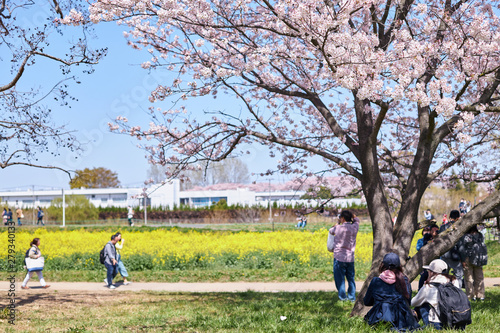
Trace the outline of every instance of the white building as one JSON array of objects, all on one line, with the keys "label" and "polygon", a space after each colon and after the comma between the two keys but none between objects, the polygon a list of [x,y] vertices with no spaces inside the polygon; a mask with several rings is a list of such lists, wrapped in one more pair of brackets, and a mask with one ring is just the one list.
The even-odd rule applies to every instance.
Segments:
[{"label": "white building", "polygon": [[[270,201],[280,206],[301,204],[313,207],[320,203],[315,200],[303,200],[299,198],[307,192],[283,184],[279,185],[273,184],[220,184],[207,187],[181,191],[179,180],[173,180],[161,185],[155,185],[146,189],[144,197],[144,188],[124,188],[82,189],[48,190],[0,191],[0,205],[27,208],[33,208],[39,206],[47,208],[55,198],[60,198],[64,195],[84,195],[95,207],[112,207],[143,206],[145,199],[148,207],[168,207],[172,209],[174,206],[187,205],[194,207],[207,207],[223,199],[230,205],[253,206],[257,205],[267,206]],[[329,202],[329,206],[345,207],[353,203],[360,204],[362,199],[336,199]]]},{"label": "white building", "polygon": [[[95,207],[113,207],[142,206],[144,203],[143,189],[139,188],[94,188],[90,189],[84,188],[79,189],[41,190],[9,191],[0,191],[0,205],[5,206],[7,205],[16,207],[27,208],[41,207],[44,208],[48,207],[55,198],[62,198],[63,194],[66,196],[71,195],[84,195]],[[148,195],[146,199],[148,206],[159,207],[157,206],[172,207],[179,204],[179,181],[175,180],[162,186],[156,186],[147,190]]]}]

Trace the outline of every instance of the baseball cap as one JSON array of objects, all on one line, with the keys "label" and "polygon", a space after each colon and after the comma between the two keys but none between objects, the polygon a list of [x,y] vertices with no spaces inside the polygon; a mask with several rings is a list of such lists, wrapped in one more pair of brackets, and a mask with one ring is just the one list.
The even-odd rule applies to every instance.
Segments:
[{"label": "baseball cap", "polygon": [[446,273],[448,269],[448,266],[445,261],[444,261],[440,259],[434,259],[429,265],[425,266],[423,266],[423,269],[427,269],[439,274],[444,273]]},{"label": "baseball cap", "polygon": [[388,267],[399,267],[401,266],[399,257],[396,253],[392,253],[392,252],[386,254],[383,259],[383,263]]}]

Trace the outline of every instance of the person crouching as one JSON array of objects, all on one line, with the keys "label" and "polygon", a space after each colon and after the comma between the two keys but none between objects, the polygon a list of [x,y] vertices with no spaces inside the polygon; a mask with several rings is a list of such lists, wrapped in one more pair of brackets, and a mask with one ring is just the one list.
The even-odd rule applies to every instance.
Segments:
[{"label": "person crouching", "polygon": [[372,307],[363,319],[370,325],[375,325],[381,322],[390,323],[394,329],[401,330],[412,330],[420,327],[410,307],[411,285],[408,279],[403,273],[398,255],[395,253],[387,253],[384,257],[379,269],[380,275],[372,279],[364,298],[364,305]]}]

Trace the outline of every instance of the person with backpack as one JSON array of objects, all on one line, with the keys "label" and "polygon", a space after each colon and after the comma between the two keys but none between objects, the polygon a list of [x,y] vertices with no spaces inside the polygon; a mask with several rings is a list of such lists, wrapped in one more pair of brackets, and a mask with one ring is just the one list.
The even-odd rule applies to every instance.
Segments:
[{"label": "person with backpack", "polygon": [[[40,239],[38,238],[34,238],[30,244],[30,248],[26,253],[25,257],[28,258],[36,259],[40,257],[41,257],[41,252],[39,248],[40,244]],[[35,270],[37,271],[28,271],[26,276],[23,282],[22,281],[21,289],[30,289],[27,285],[34,272],[36,272],[40,282],[42,288],[46,289],[50,287],[50,285],[47,285],[43,277],[42,271],[40,270]]]},{"label": "person with backpack", "polygon": [[467,233],[461,239],[459,243],[459,251],[462,262],[466,284],[465,284],[467,296],[472,300],[484,300],[485,295],[484,278],[482,266],[486,265],[488,258],[486,245],[484,241],[484,237],[482,233],[478,231],[477,224],[469,229]]},{"label": "person with backpack", "polygon": [[456,278],[448,274],[448,265],[442,259],[435,259],[427,266],[422,267],[428,270],[429,277],[423,286],[411,301],[411,306],[415,308],[418,316],[426,326],[431,326],[438,330],[449,328],[453,328],[464,329],[466,324],[470,324],[471,309],[466,295],[459,287],[458,282]]},{"label": "person with backpack", "polygon": [[116,236],[112,235],[110,240],[105,246],[103,250],[104,264],[107,270],[107,277],[104,281],[110,290],[116,288],[112,283],[118,272],[117,269],[117,261],[116,257],[117,257],[115,245],[117,243]]},{"label": "person with backpack", "polygon": [[[453,274],[456,278],[458,282],[460,288],[462,288],[462,281],[464,276],[464,272],[460,256],[459,247],[459,242],[457,242],[451,249],[442,255],[440,259],[446,262],[449,268],[453,270]],[[460,218],[460,212],[457,210],[452,210],[449,215],[450,219],[449,218],[449,223],[442,225],[439,230],[439,233],[441,233],[448,229],[452,227],[456,221]]]},{"label": "person with backpack", "polygon": [[389,323],[397,330],[413,330],[420,327],[410,307],[411,287],[409,280],[404,274],[401,267],[399,256],[395,253],[387,253],[384,257],[382,262],[379,267],[379,276],[372,279],[363,300],[365,306],[373,306],[365,316],[364,319],[370,326],[383,322]]},{"label": "person with backpack", "polygon": [[38,206],[37,219],[37,226],[40,222],[41,223],[43,227],[44,225],[43,221],[44,213],[40,206]]}]

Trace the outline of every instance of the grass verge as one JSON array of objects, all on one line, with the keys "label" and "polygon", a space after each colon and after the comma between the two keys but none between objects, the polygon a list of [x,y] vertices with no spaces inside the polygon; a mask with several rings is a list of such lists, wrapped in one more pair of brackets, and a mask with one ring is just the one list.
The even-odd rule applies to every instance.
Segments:
[{"label": "grass verge", "polygon": [[[65,293],[53,291],[31,291],[23,294],[17,299],[16,324],[14,328],[4,319],[0,319],[0,330],[6,332],[164,332],[388,332],[385,328],[370,329],[360,317],[349,317],[352,303],[338,301],[336,293],[322,292],[292,293],[258,293],[254,292],[234,293],[198,293],[126,292],[109,291],[102,293],[87,293],[81,292]],[[473,323],[467,327],[467,332],[500,332],[498,317],[500,309],[500,289],[488,288],[486,302],[473,302]],[[3,299],[0,304],[6,306]],[[435,331],[427,328],[426,332]]]}]

